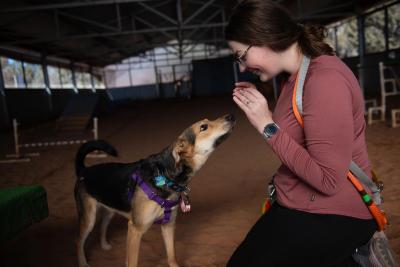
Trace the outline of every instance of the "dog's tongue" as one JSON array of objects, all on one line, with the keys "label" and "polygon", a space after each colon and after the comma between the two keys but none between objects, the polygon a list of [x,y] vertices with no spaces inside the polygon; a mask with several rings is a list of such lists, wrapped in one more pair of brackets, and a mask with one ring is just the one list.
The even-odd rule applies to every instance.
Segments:
[{"label": "dog's tongue", "polygon": [[180,205],[182,212],[187,213],[185,212],[190,212],[191,208],[191,207],[190,203],[189,205],[185,204],[184,200],[181,200]]},{"label": "dog's tongue", "polygon": [[182,212],[187,213],[185,212],[190,212],[191,208],[191,207],[188,195],[184,193],[183,194],[182,192],[181,197],[180,205]]}]

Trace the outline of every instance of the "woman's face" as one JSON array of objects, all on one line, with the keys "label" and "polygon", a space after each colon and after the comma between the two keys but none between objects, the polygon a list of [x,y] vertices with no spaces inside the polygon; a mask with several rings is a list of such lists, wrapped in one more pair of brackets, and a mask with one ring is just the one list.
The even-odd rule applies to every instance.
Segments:
[{"label": "woman's face", "polygon": [[282,67],[282,61],[281,54],[277,53],[273,51],[269,48],[265,46],[251,46],[249,49],[249,45],[234,41],[228,41],[228,44],[233,52],[236,58],[240,58],[239,68],[241,72],[247,71],[251,72],[255,74],[259,77],[261,81],[266,81],[274,77],[283,71]]}]

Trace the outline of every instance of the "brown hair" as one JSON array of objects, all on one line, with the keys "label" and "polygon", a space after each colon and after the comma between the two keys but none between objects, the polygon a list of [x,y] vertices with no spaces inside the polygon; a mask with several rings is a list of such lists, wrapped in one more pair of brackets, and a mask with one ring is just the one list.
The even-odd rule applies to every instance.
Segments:
[{"label": "brown hair", "polygon": [[294,43],[298,42],[301,52],[312,57],[316,57],[320,55],[333,55],[334,51],[324,40],[326,34],[324,26],[308,24],[304,25],[296,23],[287,10],[275,2],[268,0],[243,0],[235,7],[225,31],[225,37],[227,40],[236,41],[246,44],[260,46],[267,46],[275,52],[280,52],[285,50]]}]

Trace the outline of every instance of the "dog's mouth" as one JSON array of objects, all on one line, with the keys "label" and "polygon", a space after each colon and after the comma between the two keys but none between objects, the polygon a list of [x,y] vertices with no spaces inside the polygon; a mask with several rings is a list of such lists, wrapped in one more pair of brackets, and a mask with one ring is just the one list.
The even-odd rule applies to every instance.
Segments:
[{"label": "dog's mouth", "polygon": [[233,115],[229,115],[225,117],[225,123],[224,128],[227,128],[227,131],[215,140],[214,144],[214,148],[218,146],[229,137],[235,127],[236,121],[235,117]]},{"label": "dog's mouth", "polygon": [[229,137],[230,133],[227,133],[221,136],[217,139],[216,140],[214,143],[214,147],[217,147],[218,146]]},{"label": "dog's mouth", "polygon": [[232,132],[234,127],[235,123],[231,123],[229,130],[224,134],[217,138],[214,143],[214,148],[216,148],[218,146],[228,138]]}]

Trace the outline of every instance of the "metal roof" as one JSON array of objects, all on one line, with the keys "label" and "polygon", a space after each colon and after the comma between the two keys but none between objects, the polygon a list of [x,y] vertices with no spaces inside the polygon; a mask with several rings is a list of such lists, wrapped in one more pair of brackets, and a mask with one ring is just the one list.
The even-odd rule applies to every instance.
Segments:
[{"label": "metal roof", "polygon": [[[171,40],[179,40],[178,45],[170,45],[178,54],[188,43],[207,43],[222,46],[226,45],[224,39],[224,29],[232,9],[237,1],[233,0],[96,0],[87,1],[45,0],[3,0],[0,4],[0,52],[10,55],[14,53],[8,47],[17,47],[39,52],[51,56],[66,58],[75,62],[81,62],[95,66],[104,66],[141,53],[158,46],[162,46]],[[309,20],[324,24],[357,14],[370,7],[384,1],[364,0],[343,1],[337,0],[276,0],[286,7],[300,21]]]}]

